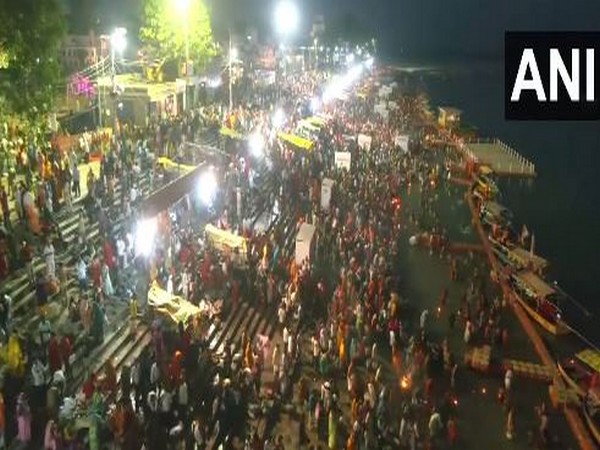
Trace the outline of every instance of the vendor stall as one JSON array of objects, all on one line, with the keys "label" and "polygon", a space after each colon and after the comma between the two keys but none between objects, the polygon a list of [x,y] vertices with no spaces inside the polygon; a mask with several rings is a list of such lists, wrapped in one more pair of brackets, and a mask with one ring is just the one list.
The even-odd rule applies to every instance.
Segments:
[{"label": "vendor stall", "polygon": [[164,157],[158,157],[158,163],[163,166],[167,170],[172,170],[186,172],[190,172],[196,168],[196,166],[189,165],[177,163],[168,158]]},{"label": "vendor stall", "polygon": [[159,286],[155,281],[148,292],[148,305],[155,309],[159,313],[168,317],[176,324],[181,322],[186,323],[190,318],[205,317],[212,321],[212,319],[220,314],[222,307],[221,299],[212,303],[205,302],[201,302],[199,306],[193,304],[181,297],[170,294]]},{"label": "vendor stall", "polygon": [[236,235],[228,231],[220,229],[208,223],[205,228],[206,237],[208,242],[217,250],[226,254],[230,255],[235,262],[242,264],[246,262],[247,246],[247,241],[244,237]]},{"label": "vendor stall", "polygon": [[305,150],[312,150],[314,146],[314,142],[308,139],[292,134],[284,133],[280,132],[277,137],[283,141]]},{"label": "vendor stall", "polygon": [[238,140],[243,140],[244,136],[240,133],[239,132],[228,127],[223,126],[220,130],[220,134],[223,136]]}]

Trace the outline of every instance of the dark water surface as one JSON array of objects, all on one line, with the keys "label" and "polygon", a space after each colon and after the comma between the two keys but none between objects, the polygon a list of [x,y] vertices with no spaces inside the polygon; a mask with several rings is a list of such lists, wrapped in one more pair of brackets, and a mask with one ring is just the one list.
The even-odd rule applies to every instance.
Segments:
[{"label": "dark water surface", "polygon": [[596,122],[509,122],[504,119],[504,80],[502,63],[475,63],[438,66],[426,64],[441,69],[436,73],[422,72],[421,81],[431,98],[431,106],[450,105],[463,109],[463,121],[476,127],[481,137],[498,137],[535,163],[539,176],[532,182],[510,180],[502,183],[503,197],[501,201],[514,211],[518,228],[524,222],[535,235],[535,251],[551,261],[550,279],[559,281],[559,285],[597,318],[600,313],[600,124]]}]

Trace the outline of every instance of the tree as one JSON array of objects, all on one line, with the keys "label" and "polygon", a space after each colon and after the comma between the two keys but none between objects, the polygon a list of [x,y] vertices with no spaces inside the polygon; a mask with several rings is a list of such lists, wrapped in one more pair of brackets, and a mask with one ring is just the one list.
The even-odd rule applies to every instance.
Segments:
[{"label": "tree", "polygon": [[177,9],[177,2],[185,2],[185,0],[144,0],[143,16],[143,25],[140,30],[140,39],[149,54],[154,57],[166,60],[181,60],[185,59],[186,39],[188,43],[190,59],[202,66],[206,64],[210,58],[216,54],[216,47],[214,43],[209,12],[203,0],[188,0],[185,12]]},{"label": "tree", "polygon": [[0,48],[6,56],[6,62],[0,68],[0,98],[9,111],[13,113],[26,115],[33,118],[50,110],[54,94],[61,79],[61,74],[58,53],[65,31],[65,15],[59,0],[21,0],[17,2],[6,0],[0,0],[0,15],[4,24],[0,29]]}]

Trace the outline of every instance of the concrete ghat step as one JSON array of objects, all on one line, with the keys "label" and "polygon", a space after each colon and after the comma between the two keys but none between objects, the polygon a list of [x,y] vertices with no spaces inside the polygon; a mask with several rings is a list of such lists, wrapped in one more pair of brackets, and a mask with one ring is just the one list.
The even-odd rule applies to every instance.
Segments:
[{"label": "concrete ghat step", "polygon": [[[13,314],[27,306],[35,296],[35,289],[29,286],[27,274],[24,274],[15,279],[8,286],[9,291],[13,299]],[[56,259],[58,264],[67,264],[76,262],[73,254],[65,253],[57,255]],[[35,274],[43,274],[45,267],[45,263],[40,258],[36,258],[34,265]],[[94,223],[89,230],[88,239],[95,241],[99,234],[98,224]],[[76,238],[75,233],[69,233],[69,235],[63,237],[67,246],[72,245],[76,245]],[[119,228],[122,224],[123,220],[121,217],[114,228]],[[77,224],[74,225],[73,231],[77,229]]]},{"label": "concrete ghat step", "polygon": [[[71,212],[61,214],[61,215],[57,221],[62,234],[67,242],[74,242],[71,235],[76,232],[78,227],[78,212],[82,210],[82,206],[78,204],[75,209]],[[12,293],[14,301],[15,296],[19,294],[19,289],[23,289],[23,283],[27,281],[28,277],[25,270],[22,269],[9,279],[3,282],[3,287]],[[36,273],[43,273],[44,267],[45,267],[43,259],[40,257],[34,257],[34,269]],[[149,181],[146,177],[143,185],[149,185]],[[147,186],[143,186],[145,187],[144,191],[147,192],[150,188]],[[116,200],[116,205],[120,205],[120,200]],[[98,225],[93,223],[92,227]]]}]

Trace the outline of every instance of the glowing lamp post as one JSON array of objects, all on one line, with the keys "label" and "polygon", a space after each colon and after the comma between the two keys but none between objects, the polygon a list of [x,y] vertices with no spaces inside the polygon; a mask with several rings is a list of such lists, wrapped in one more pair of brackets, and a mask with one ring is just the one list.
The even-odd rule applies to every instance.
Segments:
[{"label": "glowing lamp post", "polygon": [[233,74],[232,67],[233,63],[238,57],[238,53],[237,49],[232,47],[231,32],[229,35],[229,55],[228,60],[229,90],[229,110],[232,111],[233,107],[233,80],[232,78]]},{"label": "glowing lamp post", "polygon": [[[127,45],[127,30],[122,27],[118,27],[113,32],[110,37],[111,61],[111,78],[112,90],[115,100],[115,106],[116,106],[116,63],[115,65],[116,53],[121,57]],[[114,132],[116,137],[118,130],[118,119],[117,108],[115,107],[114,110]]]},{"label": "glowing lamp post", "polygon": [[[276,32],[284,39],[287,38],[297,31],[299,25],[300,17],[297,7],[291,0],[284,0],[277,4],[274,14],[274,23]],[[285,54],[284,56],[284,66],[285,64]]]},{"label": "glowing lamp post", "polygon": [[184,112],[187,108],[188,100],[188,94],[189,68],[189,21],[188,19],[191,0],[175,0],[175,7],[177,12],[179,16],[183,18],[184,26],[185,52],[185,88],[183,100],[183,106]]},{"label": "glowing lamp post", "polygon": [[284,0],[276,6],[275,13],[275,25],[277,33],[283,36],[288,36],[297,30],[299,23],[299,13],[295,4],[288,0]]}]

